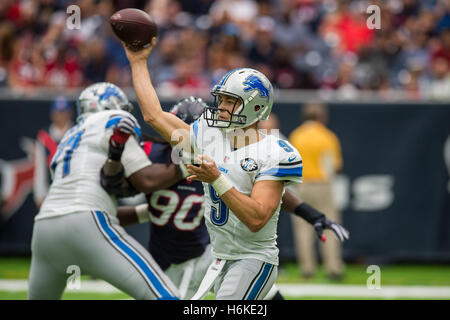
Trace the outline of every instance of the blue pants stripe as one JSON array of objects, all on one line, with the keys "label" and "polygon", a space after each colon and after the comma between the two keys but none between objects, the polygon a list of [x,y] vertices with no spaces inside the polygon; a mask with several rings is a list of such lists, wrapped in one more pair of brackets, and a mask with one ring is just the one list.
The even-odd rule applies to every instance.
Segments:
[{"label": "blue pants stripe", "polygon": [[102,229],[112,242],[125,254],[133,261],[147,278],[148,282],[154,289],[154,290],[159,297],[157,298],[168,299],[176,299],[165,287],[164,285],[155,273],[151,269],[145,260],[120,238],[108,224],[106,219],[103,213],[99,211],[95,211],[96,216]]},{"label": "blue pants stripe", "polygon": [[273,267],[273,265],[268,263],[265,263],[264,267],[262,272],[256,281],[256,282],[246,299],[247,300],[255,300],[257,297],[259,293],[267,281],[271,274],[271,271]]}]

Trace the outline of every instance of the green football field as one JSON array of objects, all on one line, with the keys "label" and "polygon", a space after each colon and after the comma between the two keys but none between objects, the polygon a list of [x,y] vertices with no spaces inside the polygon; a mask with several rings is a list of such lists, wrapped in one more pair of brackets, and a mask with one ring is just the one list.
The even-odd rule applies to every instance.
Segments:
[{"label": "green football field", "polygon": [[[346,266],[345,277],[340,281],[330,281],[325,274],[324,270],[320,269],[314,278],[306,280],[301,277],[296,263],[285,263],[280,266],[279,276],[276,283],[286,299],[301,300],[318,299],[325,300],[334,299],[338,300],[345,299],[441,299],[450,300],[450,265],[380,265],[380,289],[368,290],[367,285],[368,279],[372,274],[367,272],[368,265],[350,264]],[[15,300],[26,299],[26,281],[28,277],[30,262],[29,258],[2,258],[0,260],[0,300]],[[97,300],[130,299],[129,296],[111,287],[107,288],[101,292],[95,289],[100,280],[93,280],[87,276],[81,276],[81,283],[92,283],[94,288],[92,292],[87,289],[78,292],[74,290],[66,290],[62,299],[73,300]],[[214,299],[211,294],[206,299]]]}]

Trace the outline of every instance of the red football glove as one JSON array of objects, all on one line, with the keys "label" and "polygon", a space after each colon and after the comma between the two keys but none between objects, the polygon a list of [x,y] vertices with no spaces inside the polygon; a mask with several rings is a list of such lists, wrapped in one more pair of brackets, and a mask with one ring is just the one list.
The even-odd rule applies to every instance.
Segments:
[{"label": "red football glove", "polygon": [[112,135],[111,136],[109,142],[109,151],[108,155],[109,159],[116,161],[120,161],[123,150],[127,141],[130,136],[135,134],[134,128],[138,126],[135,119],[128,117],[123,117],[117,124]]}]

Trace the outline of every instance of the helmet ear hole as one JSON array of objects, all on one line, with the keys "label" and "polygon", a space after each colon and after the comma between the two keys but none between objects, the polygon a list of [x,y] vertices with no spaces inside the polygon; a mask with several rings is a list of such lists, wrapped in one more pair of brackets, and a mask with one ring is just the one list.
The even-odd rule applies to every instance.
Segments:
[{"label": "helmet ear hole", "polygon": [[259,105],[255,105],[254,109],[256,112],[260,110],[261,108],[261,106]]}]

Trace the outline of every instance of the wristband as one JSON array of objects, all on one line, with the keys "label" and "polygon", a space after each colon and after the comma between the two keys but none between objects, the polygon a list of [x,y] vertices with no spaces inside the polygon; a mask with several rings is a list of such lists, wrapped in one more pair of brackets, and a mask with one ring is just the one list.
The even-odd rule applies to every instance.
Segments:
[{"label": "wristband", "polygon": [[113,141],[113,139],[111,136],[110,140],[108,152],[108,158],[114,161],[118,161],[119,162],[121,161],[121,157],[124,149],[124,145],[115,145]]},{"label": "wristband", "polygon": [[229,190],[233,187],[232,185],[226,177],[222,174],[216,179],[216,180],[211,183],[212,187],[214,188],[216,192],[219,196],[220,197]]},{"label": "wristband", "polygon": [[301,217],[311,224],[313,224],[318,220],[325,217],[325,215],[305,202],[304,202],[295,208],[294,213],[299,216]]},{"label": "wristband", "polygon": [[139,223],[144,223],[148,221],[149,221],[149,217],[148,204],[144,203],[146,204],[142,204],[135,207],[136,214]]}]

